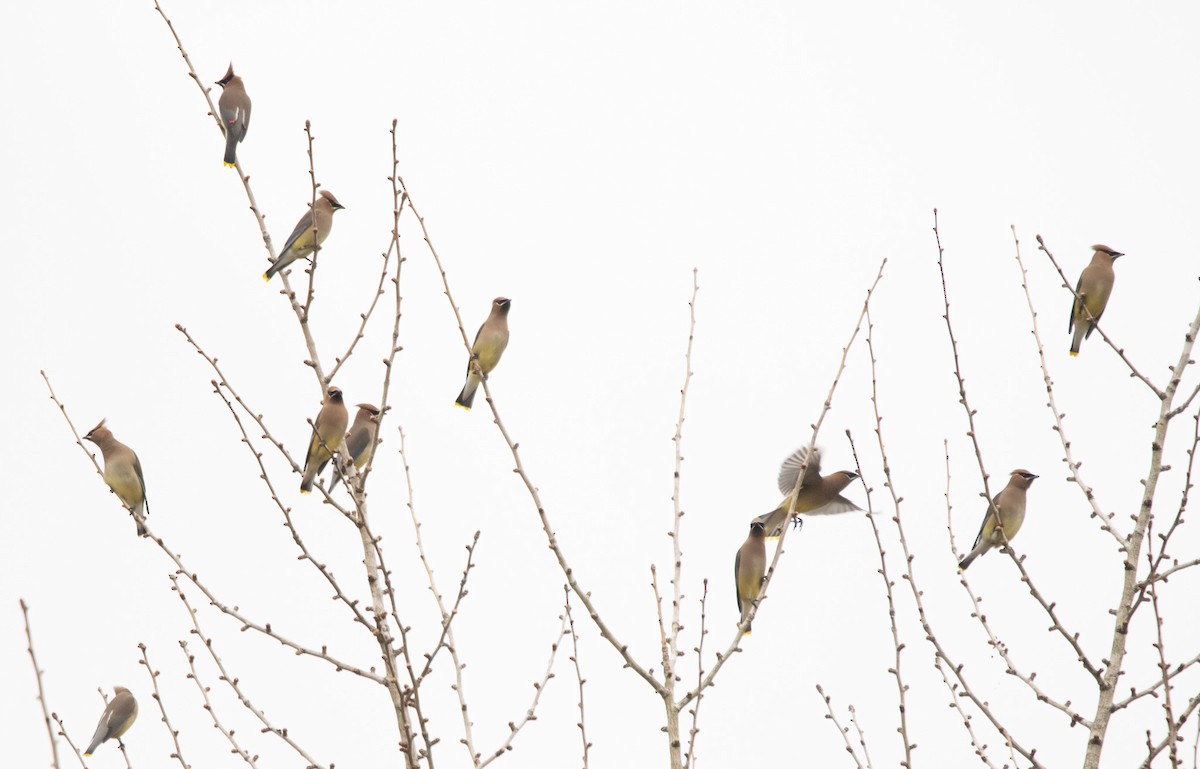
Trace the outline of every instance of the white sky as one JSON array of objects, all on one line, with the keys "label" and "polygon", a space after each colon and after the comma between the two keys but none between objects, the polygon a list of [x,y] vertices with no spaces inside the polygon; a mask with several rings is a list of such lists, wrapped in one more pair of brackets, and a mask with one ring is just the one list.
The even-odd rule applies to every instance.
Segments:
[{"label": "white sky", "polygon": [[[313,121],[318,180],[346,205],[323,252],[313,324],[325,365],[346,348],[373,289],[390,228],[389,123],[400,119],[400,166],[444,261],[471,334],[497,294],[513,298],[511,346],[490,382],[579,578],[642,665],[660,667],[648,566],[670,567],[672,449],[693,266],[701,283],[683,479],[687,670],[693,675],[701,578],[710,578],[706,656],[729,643],[736,618],[730,565],[749,518],[773,507],[778,461],[806,441],[879,260],[890,260],[873,310],[885,433],[920,582],[939,636],[1013,730],[1049,767],[1079,763],[1087,733],[1038,703],[989,650],[956,578],[946,536],[944,439],[950,439],[956,536],[968,546],[982,514],[979,478],[952,376],[931,229],[933,207],[940,211],[956,331],[994,492],[1016,465],[1040,474],[1018,545],[1034,578],[1096,660],[1107,655],[1120,559],[1065,473],[1032,342],[1008,225],[1018,227],[1061,411],[1085,476],[1124,531],[1137,507],[1158,403],[1096,335],[1069,361],[1068,296],[1033,240],[1040,232],[1073,279],[1098,241],[1125,252],[1104,327],[1161,384],[1197,305],[1199,8],[1189,3],[824,4],[395,4],[176,2],[166,6],[205,84],[219,79],[232,59],[255,104],[240,155],[278,246],[310,199],[302,124]],[[171,564],[134,529],[74,444],[37,371],[45,368],[82,433],[102,419],[142,457],[155,527],[219,595],[290,636],[365,665],[379,664],[372,645],[294,549],[202,361],[173,328],[185,324],[293,453],[301,453],[319,397],[287,302],[260,279],[265,253],[236,174],[220,165],[223,142],[165,27],[149,3],[15,3],[0,28],[8,110],[0,123],[7,239],[3,345],[11,423],[7,507],[0,521],[0,713],[10,766],[49,764],[17,600],[28,600],[50,704],[85,743],[101,710],[95,687],[125,684],[139,697],[142,717],[127,737],[134,767],[167,766],[170,749],[135,645],[146,642],[187,759],[195,767],[239,765],[203,713],[176,641],[189,638],[187,614],[170,590]],[[438,619],[414,557],[395,427],[404,425],[425,539],[444,592],[454,588],[472,532],[482,531],[471,588],[456,626],[478,749],[492,750],[527,706],[559,623],[562,578],[482,397],[470,415],[453,408],[466,359],[431,259],[409,217],[404,229],[402,352],[369,500],[419,650],[431,644]],[[851,765],[813,685],[856,709],[877,766],[899,758],[891,644],[876,547],[864,516],[811,521],[788,549],[751,636],[702,703],[700,765]],[[254,701],[324,763],[363,768],[394,760],[395,725],[383,690],[286,652],[213,611],[190,589],[205,628]],[[662,706],[579,613],[593,767],[663,764]],[[1002,555],[991,553],[969,572],[997,632],[1049,693],[1093,715],[1094,691]],[[917,766],[970,766],[974,760],[899,577],[898,545],[887,507],[880,518],[896,583]],[[877,507],[886,501],[870,409],[868,357],[859,340],[821,437],[827,471],[853,465],[843,431],[853,431]],[[505,766],[578,765],[574,678],[564,652],[538,714]],[[356,533],[314,497],[300,498],[278,455],[265,455],[310,544],[354,593],[366,597]],[[338,381],[350,403],[378,400],[390,325],[386,304]],[[446,658],[425,695],[440,766],[468,766]],[[257,729],[192,642],[222,718],[265,766],[296,766],[294,756]],[[1178,663],[1200,652],[1194,571],[1167,587],[1167,659]],[[1137,765],[1147,727],[1163,733],[1157,700],[1116,716],[1104,766]],[[1156,508],[1165,515],[1179,504],[1190,419],[1178,420]],[[1153,681],[1149,613],[1134,628],[1126,690]],[[1193,523],[1177,533],[1172,555],[1194,559],[1200,540]],[[973,720],[997,765],[1007,758],[979,715]],[[1177,706],[1198,690],[1195,671],[1175,692]],[[107,745],[90,765],[121,765]]]}]

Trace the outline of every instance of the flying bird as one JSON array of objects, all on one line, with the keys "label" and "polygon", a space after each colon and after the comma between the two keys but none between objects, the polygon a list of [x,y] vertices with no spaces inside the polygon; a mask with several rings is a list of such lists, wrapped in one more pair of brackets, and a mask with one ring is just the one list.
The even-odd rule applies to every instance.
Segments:
[{"label": "flying bird", "polygon": [[805,468],[803,480],[795,496],[794,514],[819,515],[838,514],[862,509],[840,494],[854,480],[860,476],[855,472],[846,470],[834,472],[827,476],[820,475],[820,450],[815,448],[810,458],[806,447],[801,447],[783,461],[779,474],[777,487],[786,497],[775,510],[754,519],[764,524],[767,536],[773,538],[779,537],[786,522],[797,480],[800,475],[801,468]]}]

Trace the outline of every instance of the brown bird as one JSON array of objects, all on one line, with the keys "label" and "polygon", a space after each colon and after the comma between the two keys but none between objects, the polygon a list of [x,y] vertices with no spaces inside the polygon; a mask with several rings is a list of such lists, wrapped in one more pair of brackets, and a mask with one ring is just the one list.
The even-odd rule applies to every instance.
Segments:
[{"label": "brown bird", "polygon": [[476,391],[482,381],[475,372],[476,361],[484,379],[496,367],[509,341],[509,331],[507,318],[512,301],[504,297],[497,297],[493,302],[490,314],[479,330],[472,346],[472,356],[468,363],[467,376],[466,381],[455,403],[466,411],[471,409]]},{"label": "brown bird", "polygon": [[[1020,530],[1025,516],[1027,491],[1037,476],[1024,469],[1018,469],[1011,472],[1008,484],[995,497],[992,504],[988,508],[979,533],[972,550],[959,564],[960,571],[965,569],[978,557],[989,550],[1013,539]],[[997,514],[1000,519],[997,527]]]},{"label": "brown bird", "polygon": [[224,161],[225,167],[234,167],[237,161],[236,156],[237,145],[243,140],[248,129],[251,110],[251,103],[241,78],[235,75],[231,62],[225,77],[215,82],[224,89],[218,103],[218,109],[226,138]]},{"label": "brown bird", "polygon": [[[795,514],[820,515],[836,514],[860,510],[859,506],[839,494],[853,481],[859,477],[857,473],[845,470],[832,473],[828,476],[820,476],[820,449],[814,449],[812,456],[808,459],[802,482],[796,495]],[[796,482],[808,456],[807,447],[801,447],[786,459],[781,466],[777,484],[785,498],[776,509],[755,519],[764,524],[768,536],[775,539],[781,534],[787,518]]]},{"label": "brown bird", "polygon": [[[378,426],[377,417],[381,413],[380,409],[370,404],[357,404],[358,411],[355,420],[345,438],[345,444],[347,452],[356,469],[361,471],[370,460],[375,448]],[[335,470],[329,488],[331,492],[339,481],[341,474]]]},{"label": "brown bird", "polygon": [[119,747],[124,751],[124,746],[120,738],[132,726],[138,714],[138,707],[135,699],[128,689],[117,685],[114,689],[114,696],[108,703],[102,714],[91,742],[83,755],[89,758],[100,744],[110,739],[117,739]]},{"label": "brown bird", "polygon": [[333,194],[326,190],[321,190],[314,205],[302,217],[287,240],[279,256],[263,275],[263,280],[268,281],[276,274],[298,259],[307,257],[315,252],[330,234],[334,211],[346,208],[338,202]]},{"label": "brown bird", "polygon": [[341,449],[348,422],[348,412],[344,404],[342,391],[337,386],[328,386],[323,405],[314,422],[312,438],[308,449],[303,479],[300,487],[301,493],[310,493],[315,479],[332,457],[333,453]]},{"label": "brown bird", "polygon": [[105,462],[103,478],[120,500],[133,511],[138,535],[144,537],[147,533],[143,520],[149,513],[143,474],[139,459],[132,449],[115,439],[111,431],[105,427],[106,420],[103,420],[83,438],[99,446]]},{"label": "brown bird", "polygon": [[1074,331],[1069,355],[1073,357],[1078,355],[1082,340],[1090,336],[1105,309],[1115,282],[1113,263],[1116,258],[1125,255],[1101,244],[1093,245],[1093,255],[1090,264],[1082,271],[1075,290],[1077,297],[1074,299],[1069,323],[1069,331]]},{"label": "brown bird", "polygon": [[760,591],[766,568],[766,553],[763,523],[757,519],[751,522],[749,535],[739,550],[735,558],[735,578],[738,607],[740,614],[739,624],[745,623],[743,634],[750,634],[752,625],[748,622],[749,613]]}]

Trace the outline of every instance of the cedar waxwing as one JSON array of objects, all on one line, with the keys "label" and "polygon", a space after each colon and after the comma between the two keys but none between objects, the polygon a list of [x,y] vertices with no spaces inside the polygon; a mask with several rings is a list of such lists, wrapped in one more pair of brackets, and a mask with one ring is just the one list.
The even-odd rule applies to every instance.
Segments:
[{"label": "cedar waxwing", "polygon": [[[1027,490],[1038,476],[1022,469],[1012,471],[1008,484],[994,498],[993,504],[989,506],[972,550],[959,564],[959,571],[964,570],[978,557],[989,550],[1002,544],[1001,533],[1006,541],[1011,541],[1020,529],[1025,516]],[[996,514],[998,510],[1000,525],[997,531]]]},{"label": "cedar waxwing", "polygon": [[[841,496],[840,492],[859,476],[853,471],[839,471],[824,477],[820,476],[820,450],[815,449],[805,471],[804,478],[796,497],[795,513],[813,515],[835,514],[861,510],[856,504]],[[778,478],[779,490],[787,496],[776,509],[755,519],[764,524],[768,537],[777,538],[782,531],[791,503],[791,496],[801,468],[805,463],[808,447],[802,447],[783,461]]]},{"label": "cedar waxwing", "polygon": [[100,448],[105,462],[103,477],[105,481],[126,506],[134,510],[138,536],[145,536],[147,532],[141,519],[149,514],[143,474],[139,459],[133,450],[115,439],[112,433],[105,426],[106,419],[102,421],[83,438],[92,442]]},{"label": "cedar waxwing", "polygon": [[[735,574],[738,608],[741,614],[738,624],[745,622],[761,588],[766,566],[766,552],[764,534],[764,524],[758,520],[751,521],[749,536],[739,550],[735,558]],[[749,634],[752,628],[747,624],[743,634]]]},{"label": "cedar waxwing", "polygon": [[321,190],[314,206],[302,217],[289,237],[277,259],[263,275],[263,280],[268,281],[277,273],[298,259],[308,257],[325,241],[331,230],[334,211],[344,208],[330,191]]},{"label": "cedar waxwing", "polygon": [[90,757],[100,744],[110,739],[117,739],[119,746],[125,750],[120,738],[132,726],[138,714],[138,706],[135,699],[128,689],[117,685],[114,689],[114,695],[105,708],[101,716],[96,730],[89,746],[84,753],[84,757]]},{"label": "cedar waxwing", "polygon": [[[382,410],[370,404],[357,404],[358,411],[355,420],[346,436],[345,441],[346,450],[356,469],[361,470],[371,459],[376,443],[378,424],[376,419]],[[341,474],[335,471],[329,487],[331,492],[339,481]]]},{"label": "cedar waxwing", "polygon": [[499,297],[493,301],[490,315],[480,328],[472,346],[472,356],[468,363],[467,376],[466,381],[455,403],[465,410],[470,410],[481,378],[474,371],[476,360],[484,379],[496,367],[509,341],[509,333],[507,317],[511,306],[511,299]]},{"label": "cedar waxwing", "polygon": [[1083,339],[1090,336],[1094,328],[1095,322],[1099,320],[1104,311],[1112,290],[1115,279],[1113,264],[1116,258],[1125,255],[1101,244],[1093,245],[1093,255],[1090,264],[1082,271],[1075,290],[1078,297],[1074,299],[1069,324],[1069,331],[1074,331],[1070,354],[1073,357],[1077,356]]},{"label": "cedar waxwing", "polygon": [[226,167],[234,167],[237,161],[236,156],[237,145],[243,140],[248,128],[251,110],[251,102],[245,89],[242,79],[234,74],[231,63],[226,75],[215,83],[224,88],[218,104],[221,121],[226,135],[226,144],[224,163]]},{"label": "cedar waxwing", "polygon": [[341,449],[348,422],[348,413],[344,404],[341,390],[335,386],[330,386],[327,390],[327,396],[314,422],[314,428],[307,455],[303,478],[300,489],[303,494],[311,493],[314,480],[331,458],[333,453]]}]

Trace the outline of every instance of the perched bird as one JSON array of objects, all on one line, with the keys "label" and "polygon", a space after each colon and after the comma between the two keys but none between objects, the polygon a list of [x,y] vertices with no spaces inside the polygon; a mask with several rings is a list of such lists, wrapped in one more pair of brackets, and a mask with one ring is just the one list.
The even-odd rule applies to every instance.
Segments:
[{"label": "perched bird", "polygon": [[323,405],[314,422],[313,433],[308,450],[302,483],[300,489],[303,494],[311,493],[314,480],[331,458],[333,453],[341,449],[348,422],[348,413],[343,401],[342,391],[337,386],[329,386]]},{"label": "perched bird", "polygon": [[493,301],[490,314],[479,330],[472,346],[472,355],[468,365],[466,381],[455,403],[467,411],[471,409],[476,391],[480,384],[480,378],[475,372],[476,361],[484,379],[496,367],[509,341],[509,333],[507,317],[510,309],[511,299],[499,297]]},{"label": "perched bird", "polygon": [[847,470],[839,471],[823,477],[820,473],[820,449],[814,449],[812,456],[808,458],[807,447],[802,447],[784,460],[778,478],[778,485],[785,498],[776,509],[755,519],[764,524],[768,537],[777,538],[781,533],[791,506],[792,494],[801,469],[807,463],[800,489],[796,494],[795,514],[822,515],[843,513],[862,509],[839,493],[858,477],[857,473]]},{"label": "perched bird", "polygon": [[241,77],[235,75],[231,63],[225,77],[215,82],[224,89],[218,103],[218,109],[226,138],[224,161],[225,167],[234,167],[237,161],[236,156],[237,145],[243,140],[248,129],[251,111],[251,102],[246,91]]},{"label": "perched bird", "polygon": [[[989,550],[1013,539],[1021,528],[1025,515],[1027,490],[1038,476],[1022,468],[1012,471],[1008,484],[994,498],[993,503],[989,506],[972,550],[959,564],[959,571],[965,570],[978,557]],[[997,513],[999,517],[999,526],[997,526]]]},{"label": "perched bird", "polygon": [[[356,469],[361,470],[371,459],[376,443],[378,424],[376,419],[382,410],[368,403],[357,404],[358,411],[355,420],[345,438],[345,444],[347,452]],[[341,473],[334,472],[329,488],[331,492],[339,481]]]},{"label": "perched bird", "polygon": [[1070,352],[1071,357],[1077,356],[1083,339],[1090,336],[1107,305],[1115,280],[1113,264],[1116,258],[1125,255],[1101,244],[1093,245],[1093,255],[1090,264],[1082,271],[1075,290],[1077,296],[1074,300],[1068,330],[1074,332]]},{"label": "perched bird", "polygon": [[[758,520],[751,521],[749,536],[739,550],[735,558],[735,576],[738,607],[741,614],[739,624],[746,622],[750,611],[759,594],[766,567],[766,552],[764,534],[764,524]],[[750,624],[746,624],[744,634],[749,634],[751,630]]]},{"label": "perched bird", "polygon": [[112,433],[105,426],[106,420],[103,420],[83,438],[99,446],[105,462],[103,478],[125,505],[133,510],[139,537],[147,534],[142,519],[149,514],[143,474],[139,459],[132,449],[115,439]]},{"label": "perched bird", "polygon": [[330,234],[334,211],[345,208],[340,204],[333,194],[322,189],[314,205],[300,220],[286,242],[279,256],[263,275],[263,280],[268,281],[277,273],[298,259],[307,257],[316,251]]},{"label": "perched bird", "polygon": [[102,714],[90,745],[84,752],[84,757],[90,757],[100,744],[110,739],[117,739],[119,746],[124,749],[120,738],[132,726],[138,714],[138,706],[135,699],[128,689],[116,685],[113,698],[109,701]]}]

